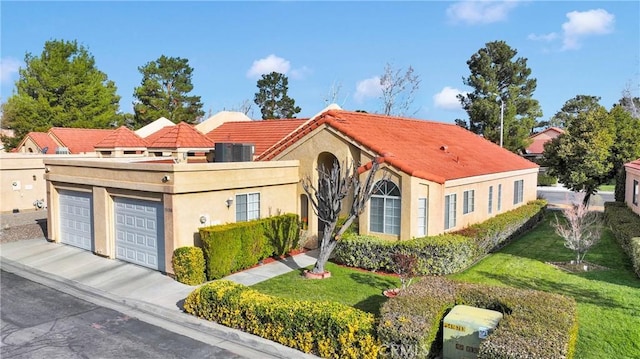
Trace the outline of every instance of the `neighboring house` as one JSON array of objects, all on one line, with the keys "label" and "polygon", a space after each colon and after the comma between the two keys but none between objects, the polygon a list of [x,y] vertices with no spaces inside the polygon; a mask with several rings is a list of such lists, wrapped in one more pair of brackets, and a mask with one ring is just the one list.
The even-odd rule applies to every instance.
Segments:
[{"label": "neighboring house", "polygon": [[94,145],[94,150],[98,153],[99,157],[117,157],[115,158],[130,156],[146,156],[148,152],[147,149],[148,143],[133,131],[122,125],[121,127],[113,131],[99,142]]},{"label": "neighboring house", "polygon": [[530,160],[535,162],[539,161],[542,157],[544,150],[544,145],[548,142],[557,137],[565,132],[563,129],[555,127],[550,127],[542,131],[532,135],[528,138],[533,141],[525,150],[524,157]]},{"label": "neighboring house", "polygon": [[243,112],[226,111],[221,111],[198,124],[194,127],[201,133],[205,134],[211,131],[225,123],[230,122],[248,122],[253,121],[247,116]]},{"label": "neighboring house", "polygon": [[136,134],[142,138],[147,137],[153,133],[158,131],[163,128],[169,126],[173,126],[176,124],[169,120],[164,117],[160,117],[160,118],[150,123],[135,131]]},{"label": "neighboring house", "polygon": [[[381,156],[384,162],[383,171],[390,175],[390,180],[377,183],[371,202],[359,219],[359,228],[361,233],[402,240],[461,229],[522,205],[536,198],[537,165],[456,125],[436,122],[336,110],[330,110],[296,130],[260,156],[257,160],[300,160],[301,179],[309,175],[316,182],[318,178],[316,170],[321,164],[330,169],[335,161],[365,165],[376,156]],[[309,229],[312,234],[321,229],[316,216],[311,210],[307,196],[299,184],[300,216],[309,218]]]},{"label": "neighboring house", "polygon": [[[309,120],[279,120],[226,122],[205,136],[186,123],[168,127],[144,139],[149,153],[149,157],[88,160],[45,160],[48,198],[48,239],[73,245],[110,258],[118,258],[172,274],[171,255],[177,247],[199,244],[198,228],[202,226],[250,220],[283,213],[295,213],[309,220],[309,233],[317,234],[321,229],[299,181],[308,176],[317,182],[317,166],[354,161],[365,168],[375,156],[381,156],[383,164],[377,180],[387,173],[389,181],[378,181],[371,201],[359,219],[360,232],[395,240],[402,240],[457,230],[520,206],[536,198],[536,182],[538,166],[456,125],[426,121],[336,110],[330,110]],[[211,150],[219,140],[225,143],[250,143],[255,146],[256,162],[192,163],[191,158]],[[164,158],[168,155],[175,157],[171,162]],[[186,155],[189,162],[179,160]]]},{"label": "neighboring house", "polygon": [[624,165],[626,173],[625,199],[625,203],[630,207],[632,211],[639,215],[640,215],[640,159],[638,159],[627,163]]},{"label": "neighboring house", "polygon": [[108,129],[97,129],[69,128],[53,127],[47,133],[35,132],[31,132],[27,134],[16,148],[15,152],[24,153],[68,154],[89,154],[95,152],[94,146],[110,134],[114,130]]}]

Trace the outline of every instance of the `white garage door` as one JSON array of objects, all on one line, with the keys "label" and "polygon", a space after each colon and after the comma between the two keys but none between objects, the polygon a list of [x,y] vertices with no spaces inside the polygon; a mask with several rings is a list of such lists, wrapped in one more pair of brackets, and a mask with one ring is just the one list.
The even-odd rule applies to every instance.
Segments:
[{"label": "white garage door", "polygon": [[164,249],[163,208],[161,203],[136,199],[122,198],[115,198],[116,258],[143,266],[158,270],[164,270]]},{"label": "white garage door", "polygon": [[63,190],[59,190],[60,226],[60,242],[88,250],[92,250],[93,239],[92,216],[92,194],[82,192]]}]

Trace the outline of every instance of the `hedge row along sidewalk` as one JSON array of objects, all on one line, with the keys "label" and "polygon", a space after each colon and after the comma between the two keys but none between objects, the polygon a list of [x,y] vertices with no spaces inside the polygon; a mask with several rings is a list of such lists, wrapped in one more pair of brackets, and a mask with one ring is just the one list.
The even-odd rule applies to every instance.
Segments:
[{"label": "hedge row along sidewalk", "polygon": [[442,275],[454,273],[464,270],[485,254],[495,251],[523,233],[531,229],[544,218],[544,211],[547,204],[547,200],[536,200],[511,211],[500,214],[481,223],[473,225],[458,232],[420,238],[404,241],[389,241],[370,236],[362,236],[354,235],[341,240],[334,251],[334,261],[338,263],[353,267],[376,271],[394,272],[393,254],[400,253],[417,257],[417,264],[415,270],[417,275]]},{"label": "hedge row along sidewalk", "polygon": [[185,300],[184,308],[187,313],[256,335],[308,353],[312,353],[325,358],[353,358],[374,359],[378,357],[380,346],[375,337],[375,321],[373,315],[343,304],[329,301],[304,301],[266,295],[242,285],[226,280],[218,280],[204,285],[193,291]]},{"label": "hedge row along sidewalk", "polygon": [[618,242],[630,258],[636,275],[640,276],[640,217],[629,209],[624,202],[607,202],[605,205],[605,218]]}]

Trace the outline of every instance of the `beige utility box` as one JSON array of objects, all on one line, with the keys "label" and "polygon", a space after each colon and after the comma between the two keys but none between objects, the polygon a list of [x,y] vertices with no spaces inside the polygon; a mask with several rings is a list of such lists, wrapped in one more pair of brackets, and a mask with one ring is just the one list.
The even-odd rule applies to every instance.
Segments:
[{"label": "beige utility box", "polygon": [[476,359],[481,341],[485,339],[497,326],[503,315],[502,313],[495,311],[463,305],[457,305],[445,316],[443,324],[443,359]]}]

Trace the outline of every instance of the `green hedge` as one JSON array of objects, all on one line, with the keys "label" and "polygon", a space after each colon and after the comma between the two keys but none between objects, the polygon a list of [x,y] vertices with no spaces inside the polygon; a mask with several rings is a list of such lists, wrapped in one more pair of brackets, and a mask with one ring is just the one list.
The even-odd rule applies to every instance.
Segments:
[{"label": "green hedge", "polygon": [[610,227],[616,239],[631,259],[635,272],[640,278],[640,251],[638,247],[637,241],[632,239],[640,236],[640,217],[636,214],[622,202],[605,202],[605,221]]},{"label": "green hedge", "polygon": [[175,276],[177,281],[189,285],[198,285],[203,283],[206,281],[205,268],[205,261],[202,249],[198,247],[181,247],[174,250],[172,258],[172,264]]},{"label": "green hedge", "polygon": [[377,358],[380,346],[375,337],[375,323],[373,315],[342,304],[326,301],[303,301],[266,295],[239,284],[224,280],[220,280],[206,284],[193,291],[185,300],[184,308],[186,312],[226,326],[239,329],[305,352],[314,354],[326,358]]},{"label": "green hedge", "polygon": [[576,300],[558,294],[504,287],[454,282],[442,277],[425,277],[415,284],[402,291],[400,295],[387,301],[381,309],[381,317],[378,327],[378,336],[383,348],[383,355],[390,358],[436,358],[442,350],[442,322],[448,311],[456,305],[461,304],[498,311],[504,314],[496,330],[483,341],[479,349],[478,358],[573,358],[578,330]]},{"label": "green hedge", "polygon": [[392,255],[396,253],[410,254],[416,256],[418,260],[416,271],[418,275],[438,275],[454,273],[463,270],[481,256],[502,246],[512,239],[527,231],[542,220],[547,202],[543,200],[536,200],[511,211],[500,214],[482,223],[473,225],[455,233],[444,234],[436,236],[423,237],[405,241],[388,241],[371,236],[350,236],[339,241],[333,253],[333,260],[338,263],[353,267],[376,271],[394,272]]},{"label": "green hedge", "polygon": [[370,236],[352,236],[339,241],[333,254],[335,262],[353,267],[376,271],[395,272],[394,264],[392,259],[394,254],[401,253],[415,256],[417,260],[415,271],[417,275],[439,275],[453,273],[463,269],[470,265],[478,255],[478,248],[473,239],[453,234],[445,234],[436,236],[426,237],[400,242],[393,242]]},{"label": "green hedge", "polygon": [[281,255],[288,252],[299,244],[299,223],[298,216],[294,214],[287,214],[258,220],[209,227],[199,228],[207,267],[206,273],[209,280],[219,279],[231,273],[251,267],[259,263],[263,259],[275,255]]},{"label": "green hedge", "polygon": [[541,174],[539,173],[537,178],[537,182],[538,186],[555,186],[557,183],[557,179],[556,177],[545,174]]}]

